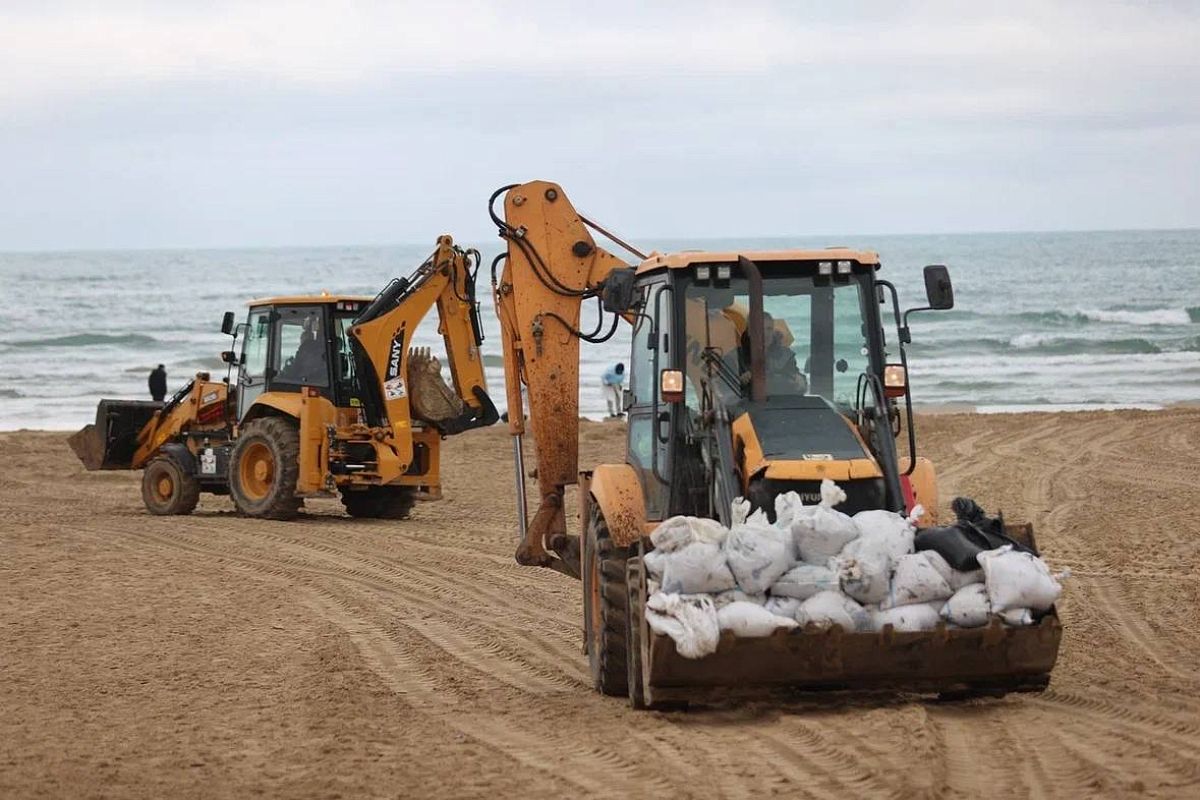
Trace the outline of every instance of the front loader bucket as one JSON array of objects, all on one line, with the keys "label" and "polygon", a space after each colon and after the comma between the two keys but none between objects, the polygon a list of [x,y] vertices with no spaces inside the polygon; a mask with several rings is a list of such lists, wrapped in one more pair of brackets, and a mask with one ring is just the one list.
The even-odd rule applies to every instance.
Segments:
[{"label": "front loader bucket", "polygon": [[87,470],[112,470],[132,468],[132,459],[138,445],[138,435],[157,410],[163,407],[163,403],[154,401],[106,400],[99,401],[95,424],[89,424],[68,438],[69,444]]},{"label": "front loader bucket", "polygon": [[[970,629],[950,628],[943,623],[932,631],[898,632],[888,625],[882,632],[846,633],[840,627],[780,630],[765,638],[739,638],[724,632],[716,652],[698,660],[679,656],[672,638],[651,632],[644,618],[645,581],[638,560],[631,560],[629,569],[631,612],[631,688],[638,705],[650,706],[688,702],[700,703],[808,690],[841,690],[934,693],[950,696],[1042,691],[1047,687],[1058,653],[1063,629],[1053,608],[1031,626],[1011,627],[994,618],[987,627]],[[1016,525],[1008,534],[1032,545],[1032,529]]]}]

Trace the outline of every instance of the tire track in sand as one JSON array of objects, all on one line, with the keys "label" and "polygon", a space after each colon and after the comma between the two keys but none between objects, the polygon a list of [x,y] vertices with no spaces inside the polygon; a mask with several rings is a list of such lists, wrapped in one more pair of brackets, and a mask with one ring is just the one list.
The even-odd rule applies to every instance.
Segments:
[{"label": "tire track in sand", "polygon": [[[310,596],[313,609],[324,619],[347,633],[371,670],[386,682],[391,690],[412,701],[417,709],[440,720],[457,732],[501,752],[525,766],[567,782],[592,795],[631,794],[656,788],[664,792],[674,789],[658,772],[633,772],[636,766],[611,751],[579,742],[571,737],[546,736],[548,719],[508,708],[499,717],[475,710],[431,676],[431,671],[382,627],[359,615],[328,589],[314,582],[313,577],[329,577],[346,581],[346,577],[304,565],[287,564],[194,546],[186,548],[202,554],[219,555],[233,565],[292,586],[303,585]],[[178,546],[167,537],[165,541],[154,535],[128,532],[166,546]],[[396,623],[405,628],[404,620],[398,619]],[[494,673],[489,662],[488,677]]]},{"label": "tire track in sand", "polygon": [[[442,642],[450,656],[460,652],[477,664],[487,664],[484,673],[505,678],[519,689],[547,691],[574,691],[582,686],[580,658],[576,655],[565,656],[562,662],[530,660],[525,652],[515,653],[510,649],[514,639],[496,637],[489,630],[490,640],[484,642],[474,641],[453,629],[450,624],[420,619],[409,611],[397,615],[397,621],[420,632],[421,624],[435,643]],[[255,557],[212,548],[177,535],[166,535],[149,532],[129,532],[135,536],[172,547],[221,558],[268,574],[292,579],[311,587],[319,577],[351,583],[375,592],[377,604],[391,595],[403,598],[409,608],[425,613],[432,611],[454,620],[470,619],[478,613],[478,608],[456,608],[440,603],[428,596],[360,571],[325,567],[306,562]],[[498,660],[489,660],[470,654],[473,646],[504,656]],[[494,619],[489,627],[504,630],[507,626]],[[530,683],[529,673],[540,675],[544,680]],[[531,637],[527,629],[515,629],[520,631],[522,639]]]}]

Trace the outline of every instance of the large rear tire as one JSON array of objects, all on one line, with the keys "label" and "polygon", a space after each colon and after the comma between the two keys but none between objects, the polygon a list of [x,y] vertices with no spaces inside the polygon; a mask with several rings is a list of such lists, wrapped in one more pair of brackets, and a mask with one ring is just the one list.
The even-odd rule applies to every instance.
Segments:
[{"label": "large rear tire", "polygon": [[147,510],[156,515],[186,515],[192,513],[198,503],[200,492],[200,486],[196,477],[183,468],[176,460],[168,456],[159,456],[150,461],[143,470],[141,491],[143,500]]},{"label": "large rear tire", "polygon": [[612,696],[626,696],[628,691],[628,648],[626,570],[628,550],[619,548],[612,542],[606,521],[593,497],[586,533],[585,556],[583,567],[585,636],[593,685],[601,693]]},{"label": "large rear tire", "polygon": [[352,518],[404,519],[408,518],[415,501],[416,488],[405,486],[373,486],[363,490],[342,489],[342,502],[347,512]]},{"label": "large rear tire", "polygon": [[299,470],[299,432],[294,421],[278,417],[265,417],[251,421],[244,426],[232,452],[229,473],[230,494],[239,512],[250,517],[283,520],[295,517],[303,501],[295,494]]}]

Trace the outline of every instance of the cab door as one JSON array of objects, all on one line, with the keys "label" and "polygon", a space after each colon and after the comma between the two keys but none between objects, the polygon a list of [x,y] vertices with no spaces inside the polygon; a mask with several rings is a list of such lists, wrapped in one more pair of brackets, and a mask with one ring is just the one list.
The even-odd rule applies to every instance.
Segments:
[{"label": "cab door", "polygon": [[239,373],[237,390],[237,419],[242,420],[257,398],[265,390],[267,378],[268,355],[270,351],[270,341],[272,312],[270,308],[252,309],[243,342],[242,363]]},{"label": "cab door", "polygon": [[671,451],[671,434],[674,408],[661,400],[659,372],[671,364],[671,353],[675,343],[672,336],[672,290],[663,279],[659,279],[645,285],[642,290],[643,313],[637,318],[632,338],[630,373],[630,406],[628,410],[628,461],[640,475],[648,520],[660,520],[666,515],[670,499]]}]

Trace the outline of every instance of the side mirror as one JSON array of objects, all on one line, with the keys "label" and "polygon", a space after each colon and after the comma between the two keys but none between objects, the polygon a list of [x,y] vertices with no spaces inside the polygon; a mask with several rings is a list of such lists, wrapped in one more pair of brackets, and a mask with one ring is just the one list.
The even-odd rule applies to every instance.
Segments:
[{"label": "side mirror", "polygon": [[635,272],[633,268],[613,269],[601,285],[601,299],[603,308],[607,311],[615,313],[623,313],[629,310],[634,304],[636,297]]},{"label": "side mirror", "polygon": [[928,306],[934,310],[948,310],[954,308],[954,297],[952,284],[948,269],[945,265],[929,265],[924,268],[924,277]]},{"label": "side mirror", "polygon": [[221,332],[227,335],[234,335],[236,324],[234,312],[230,311],[226,311],[223,316],[221,328]]}]

